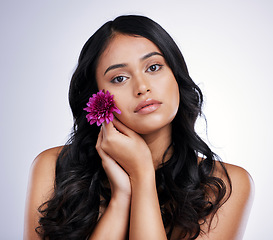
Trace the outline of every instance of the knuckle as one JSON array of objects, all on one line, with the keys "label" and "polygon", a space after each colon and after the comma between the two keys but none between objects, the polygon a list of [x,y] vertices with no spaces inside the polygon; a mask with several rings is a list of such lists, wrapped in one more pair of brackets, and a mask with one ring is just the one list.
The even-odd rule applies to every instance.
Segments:
[{"label": "knuckle", "polygon": [[95,147],[97,151],[98,151],[100,147],[101,146],[97,143]]},{"label": "knuckle", "polygon": [[108,137],[104,139],[101,145],[102,145],[102,148],[105,149],[110,148],[113,143],[113,137]]},{"label": "knuckle", "polygon": [[100,146],[102,150],[105,150],[103,151],[107,150],[107,145],[108,145],[106,141],[104,141],[100,144],[102,145]]}]

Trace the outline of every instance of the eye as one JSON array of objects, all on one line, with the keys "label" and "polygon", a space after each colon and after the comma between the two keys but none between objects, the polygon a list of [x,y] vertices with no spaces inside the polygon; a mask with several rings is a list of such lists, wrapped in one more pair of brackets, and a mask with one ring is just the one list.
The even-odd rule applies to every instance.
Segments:
[{"label": "eye", "polygon": [[154,64],[150,66],[147,70],[147,72],[153,72],[157,71],[161,69],[162,65],[158,64]]},{"label": "eye", "polygon": [[120,83],[125,81],[126,79],[127,81],[127,77],[123,76],[118,76],[114,78],[110,81],[113,83]]}]

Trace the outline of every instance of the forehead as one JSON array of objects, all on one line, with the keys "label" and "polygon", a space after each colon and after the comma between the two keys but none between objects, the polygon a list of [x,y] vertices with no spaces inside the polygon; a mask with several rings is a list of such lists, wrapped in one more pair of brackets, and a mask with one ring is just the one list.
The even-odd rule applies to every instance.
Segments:
[{"label": "forehead", "polygon": [[143,37],[139,36],[133,36],[121,34],[116,34],[110,41],[106,48],[101,55],[98,62],[98,67],[102,66],[106,67],[109,65],[119,63],[125,63],[128,61],[132,61],[132,59],[139,59],[148,53],[153,52],[157,52],[161,53],[157,46],[151,41]]}]

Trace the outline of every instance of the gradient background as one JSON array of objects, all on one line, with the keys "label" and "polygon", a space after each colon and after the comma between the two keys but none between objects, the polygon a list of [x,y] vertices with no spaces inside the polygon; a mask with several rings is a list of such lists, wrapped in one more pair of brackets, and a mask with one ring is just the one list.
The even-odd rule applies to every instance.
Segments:
[{"label": "gradient background", "polygon": [[[255,199],[244,240],[271,239],[273,209],[272,204],[273,191],[271,185],[273,163],[271,153],[272,149],[273,119],[272,95],[273,91],[272,74],[273,53],[272,49],[273,37],[272,31],[273,15],[273,3],[269,0],[250,0],[246,1],[234,0],[167,0],[150,1],[146,0],[130,1],[126,0],[106,1],[92,1],[50,0],[44,1],[30,0],[18,1],[10,0],[0,3],[0,22],[1,26],[0,49],[1,82],[0,89],[1,118],[0,131],[0,159],[1,163],[0,172],[1,195],[0,202],[1,211],[0,230],[0,239],[9,240],[22,239],[25,198],[30,165],[37,154],[45,149],[64,144],[72,126],[72,120],[67,97],[69,81],[76,64],[79,53],[83,45],[90,35],[105,22],[121,14],[144,14],[158,22],[169,32],[180,47],[188,65],[192,77],[200,86],[205,96],[204,112],[208,122],[208,138],[213,150],[221,156],[224,161],[241,166],[248,170],[254,179],[256,187]],[[204,120],[199,120],[197,129],[205,138]]]}]

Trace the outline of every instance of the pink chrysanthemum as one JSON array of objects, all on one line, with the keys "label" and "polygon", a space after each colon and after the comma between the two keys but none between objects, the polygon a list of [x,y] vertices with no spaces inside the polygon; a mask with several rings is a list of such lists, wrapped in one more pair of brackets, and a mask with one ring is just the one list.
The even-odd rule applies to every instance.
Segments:
[{"label": "pink chrysanthemum", "polygon": [[90,122],[90,125],[97,123],[97,126],[100,126],[105,120],[107,124],[108,124],[111,120],[112,122],[114,117],[113,112],[117,112],[119,115],[121,112],[115,105],[114,98],[113,100],[113,95],[110,95],[109,91],[106,91],[104,94],[104,90],[100,90],[97,94],[93,94],[89,99],[89,101],[86,108],[83,109],[88,112],[89,112],[86,116],[88,122]]}]

